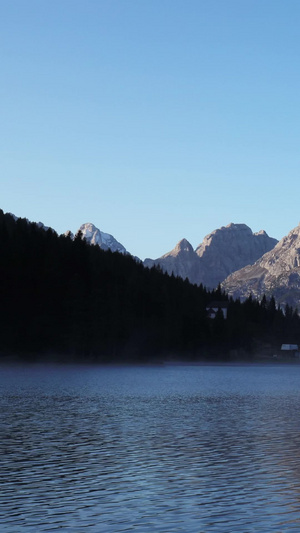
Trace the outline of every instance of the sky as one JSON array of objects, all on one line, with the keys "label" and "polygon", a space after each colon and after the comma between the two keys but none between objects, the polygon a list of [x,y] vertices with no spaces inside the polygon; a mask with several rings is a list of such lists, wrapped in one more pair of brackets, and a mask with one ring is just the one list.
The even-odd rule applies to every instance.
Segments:
[{"label": "sky", "polygon": [[299,223],[300,219],[300,1],[293,0],[0,0],[0,205],[2,210],[54,228],[59,234],[69,230],[75,232],[82,223],[91,222],[102,231],[112,234],[131,253],[141,258],[156,258],[170,250],[184,237],[195,247],[212,231],[231,222],[247,224],[255,232],[263,229],[272,237],[280,239]]}]

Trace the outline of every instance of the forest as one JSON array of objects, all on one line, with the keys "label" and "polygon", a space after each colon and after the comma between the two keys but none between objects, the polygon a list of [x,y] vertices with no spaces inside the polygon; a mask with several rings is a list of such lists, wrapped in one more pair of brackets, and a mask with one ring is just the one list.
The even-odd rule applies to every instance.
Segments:
[{"label": "forest", "polygon": [[[172,360],[191,361],[230,360],[235,358],[254,357],[261,351],[279,351],[282,343],[300,344],[300,320],[297,310],[288,306],[284,309],[277,308],[274,298],[257,301],[250,297],[243,302],[229,298],[220,288],[210,291],[202,286],[192,285],[186,280],[165,274],[158,267],[146,268],[131,256],[102,250],[98,246],[88,245],[79,232],[73,241],[70,236],[58,235],[51,229],[45,230],[36,224],[0,211],[0,294],[1,300],[0,341],[0,356],[5,359],[14,358],[37,361],[49,360],[74,362],[79,361],[112,363],[117,362],[144,362]],[[207,308],[211,301],[228,302],[228,314],[226,320],[220,309],[214,319],[209,318]]]}]

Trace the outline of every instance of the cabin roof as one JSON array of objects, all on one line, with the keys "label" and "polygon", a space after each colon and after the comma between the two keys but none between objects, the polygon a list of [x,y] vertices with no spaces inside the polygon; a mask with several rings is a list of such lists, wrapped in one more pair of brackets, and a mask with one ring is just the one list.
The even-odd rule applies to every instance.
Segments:
[{"label": "cabin roof", "polygon": [[281,350],[298,350],[298,345],[296,344],[283,344],[282,343]]}]

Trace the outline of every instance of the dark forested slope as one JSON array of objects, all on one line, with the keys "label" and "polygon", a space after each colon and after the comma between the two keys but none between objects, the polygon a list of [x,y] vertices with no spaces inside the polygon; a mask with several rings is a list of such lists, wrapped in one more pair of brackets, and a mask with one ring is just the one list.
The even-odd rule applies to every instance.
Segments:
[{"label": "dark forested slope", "polygon": [[244,304],[230,299],[226,321],[220,312],[214,320],[207,318],[206,307],[211,300],[227,300],[226,295],[219,290],[209,292],[201,286],[192,285],[187,281],[164,274],[156,267],[148,269],[129,256],[102,250],[98,247],[87,244],[78,234],[73,242],[68,236],[59,236],[50,229],[46,231],[24,219],[17,219],[0,211],[0,351],[2,355],[17,354],[22,357],[34,356],[39,359],[53,355],[61,357],[65,360],[83,359],[106,361],[149,360],[158,356],[189,358],[216,357],[228,354],[233,350],[253,351],[259,343],[268,342],[275,343],[299,341],[299,319],[297,313],[289,308],[286,317],[281,311],[276,309],[274,301],[258,303],[249,298]]}]

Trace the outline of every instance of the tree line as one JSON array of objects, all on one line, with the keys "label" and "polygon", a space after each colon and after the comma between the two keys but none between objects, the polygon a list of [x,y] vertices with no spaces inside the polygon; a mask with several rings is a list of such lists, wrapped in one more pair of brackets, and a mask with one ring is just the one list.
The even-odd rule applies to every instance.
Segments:
[{"label": "tree line", "polygon": [[[252,355],[265,346],[279,347],[281,343],[300,343],[300,321],[297,311],[288,306],[285,310],[278,309],[273,298],[259,302],[250,297],[243,302],[229,298],[220,288],[210,291],[201,285],[193,285],[186,280],[163,273],[159,267],[147,268],[130,256],[103,250],[87,243],[79,232],[73,241],[69,236],[58,236],[52,229],[46,230],[24,219],[16,219],[0,210],[0,355],[41,360],[50,357],[67,361],[83,360],[104,362],[149,361],[163,359],[199,360],[227,359],[236,354]],[[228,302],[228,318],[224,319],[222,312],[218,312],[215,319],[208,318],[207,308],[212,300]]]}]

